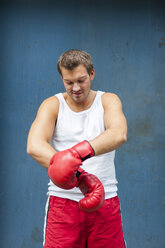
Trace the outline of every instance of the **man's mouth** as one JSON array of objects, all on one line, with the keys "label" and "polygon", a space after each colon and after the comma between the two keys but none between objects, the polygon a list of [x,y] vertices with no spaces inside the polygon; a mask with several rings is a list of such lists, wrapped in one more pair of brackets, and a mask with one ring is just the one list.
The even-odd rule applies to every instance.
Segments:
[{"label": "man's mouth", "polygon": [[73,95],[78,96],[79,96],[83,93],[81,92],[73,92]]}]

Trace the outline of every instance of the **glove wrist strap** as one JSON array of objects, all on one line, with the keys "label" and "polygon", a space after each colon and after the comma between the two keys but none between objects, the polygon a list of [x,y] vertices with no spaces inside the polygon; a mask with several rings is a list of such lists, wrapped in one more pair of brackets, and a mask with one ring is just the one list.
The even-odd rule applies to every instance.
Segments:
[{"label": "glove wrist strap", "polygon": [[88,141],[85,140],[81,142],[72,147],[72,149],[76,150],[76,153],[77,151],[82,161],[84,161],[89,158],[95,155],[95,151],[94,150]]}]

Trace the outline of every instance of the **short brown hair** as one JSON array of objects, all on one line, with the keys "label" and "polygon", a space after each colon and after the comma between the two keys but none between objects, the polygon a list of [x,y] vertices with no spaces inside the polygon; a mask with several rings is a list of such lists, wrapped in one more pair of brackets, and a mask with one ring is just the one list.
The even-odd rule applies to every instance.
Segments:
[{"label": "short brown hair", "polygon": [[63,67],[69,70],[73,70],[76,67],[81,64],[83,64],[87,70],[89,76],[93,68],[93,64],[92,60],[91,55],[84,51],[76,49],[71,49],[67,51],[60,56],[57,63],[57,69],[61,76],[62,75],[61,68],[62,67]]}]

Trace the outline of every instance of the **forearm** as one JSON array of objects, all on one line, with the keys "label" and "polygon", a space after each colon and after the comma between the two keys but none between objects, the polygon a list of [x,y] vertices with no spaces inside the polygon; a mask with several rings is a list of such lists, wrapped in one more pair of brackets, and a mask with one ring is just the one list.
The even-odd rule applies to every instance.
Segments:
[{"label": "forearm", "polygon": [[32,145],[29,144],[27,147],[27,153],[34,159],[42,166],[46,168],[50,167],[49,166],[50,160],[52,157],[56,152],[56,151],[49,143],[45,142],[39,142],[37,143],[36,143]]},{"label": "forearm", "polygon": [[127,139],[126,134],[123,130],[113,129],[106,129],[102,134],[98,136],[94,139],[90,141],[89,142],[93,148],[96,156],[99,155],[109,152],[110,152],[116,149],[126,142]]}]

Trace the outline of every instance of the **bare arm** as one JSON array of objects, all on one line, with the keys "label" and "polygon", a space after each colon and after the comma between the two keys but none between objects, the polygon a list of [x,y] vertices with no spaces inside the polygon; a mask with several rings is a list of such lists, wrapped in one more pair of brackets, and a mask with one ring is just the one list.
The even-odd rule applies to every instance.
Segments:
[{"label": "bare arm", "polygon": [[102,154],[112,151],[116,149],[126,142],[127,138],[127,126],[126,119],[122,111],[122,105],[120,100],[117,95],[110,93],[104,93],[102,97],[102,102],[104,109],[104,120],[106,128],[106,129],[102,134],[98,136],[94,139],[90,141],[90,143],[94,149],[95,150],[95,154],[96,156]]},{"label": "bare arm", "polygon": [[37,115],[30,129],[27,142],[27,153],[31,156],[41,165],[46,168],[48,168],[51,157],[57,152],[55,150],[49,143],[52,137],[57,117],[58,113],[59,104],[58,99],[54,96],[45,100],[41,105],[38,110]]}]

